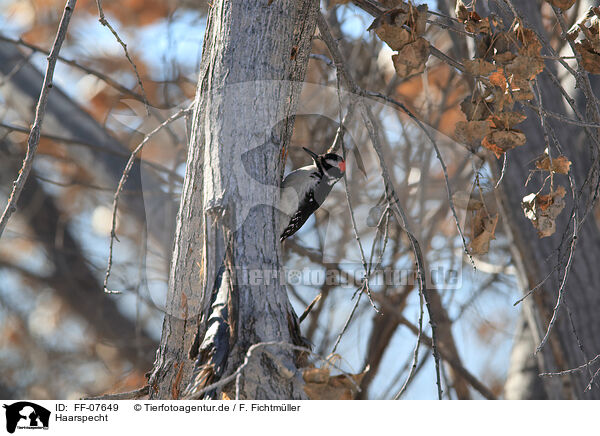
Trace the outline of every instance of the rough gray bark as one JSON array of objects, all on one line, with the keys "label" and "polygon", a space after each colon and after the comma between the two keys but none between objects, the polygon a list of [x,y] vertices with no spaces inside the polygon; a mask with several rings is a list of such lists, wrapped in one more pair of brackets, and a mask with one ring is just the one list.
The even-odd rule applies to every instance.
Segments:
[{"label": "rough gray bark", "polygon": [[[295,109],[307,65],[318,5],[317,0],[287,0],[267,1],[221,0],[213,3],[207,26],[186,171],[177,225],[169,285],[168,303],[161,344],[150,383],[150,398],[178,398],[194,377],[205,379],[200,388],[236,371],[251,345],[265,341],[298,342],[295,318],[284,287],[278,277],[264,278],[263,273],[279,274],[281,254],[277,231],[277,215],[273,206],[277,204],[286,148],[291,136]],[[278,399],[304,397],[293,353],[287,347],[271,346],[255,353],[241,377],[239,398]],[[189,349],[198,356],[197,369],[193,375],[193,362],[187,355]],[[227,385],[224,390],[231,396],[233,387]]]}]

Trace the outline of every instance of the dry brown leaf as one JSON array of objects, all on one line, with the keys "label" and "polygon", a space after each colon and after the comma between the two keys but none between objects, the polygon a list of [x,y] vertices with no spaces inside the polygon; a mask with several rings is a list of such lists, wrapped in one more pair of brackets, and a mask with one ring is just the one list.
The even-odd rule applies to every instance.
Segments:
[{"label": "dry brown leaf", "polygon": [[411,41],[411,36],[410,32],[402,27],[408,20],[409,14],[401,8],[397,8],[387,12],[381,15],[374,20],[367,30],[374,30],[378,37],[389,45],[394,50],[399,50],[405,45]]},{"label": "dry brown leaf", "polygon": [[464,23],[465,30],[472,33],[478,33],[489,34],[491,29],[490,28],[489,18],[482,19],[475,11],[471,11],[467,8],[462,0],[457,0],[455,8],[455,12],[458,19]]},{"label": "dry brown leaf", "polygon": [[562,155],[552,159],[552,164],[550,164],[550,157],[546,156],[538,160],[535,165],[538,169],[550,172],[552,167],[552,172],[560,174],[568,174],[570,167],[571,163],[566,156]]},{"label": "dry brown leaf", "polygon": [[577,52],[581,55],[582,59],[582,65],[585,70],[590,73],[595,74],[600,74],[600,53],[594,51],[592,45],[589,40],[585,39],[580,42],[575,43],[575,48]]},{"label": "dry brown leaf", "polygon": [[414,6],[401,2],[400,7],[386,12],[375,19],[367,30],[374,30],[380,39],[387,43],[393,50],[400,50],[406,45],[412,42],[425,33],[427,21],[427,5]]},{"label": "dry brown leaf", "polygon": [[397,54],[392,56],[393,63],[397,73],[400,77],[405,78],[421,73],[425,70],[425,65],[430,53],[429,46],[429,42],[420,36],[417,40],[403,47]]},{"label": "dry brown leaf", "polygon": [[457,139],[466,144],[471,145],[479,144],[484,137],[491,132],[492,125],[488,119],[483,121],[461,121],[456,123],[455,132]]},{"label": "dry brown leaf", "polygon": [[524,197],[522,201],[522,207],[525,215],[532,223],[538,231],[538,236],[541,238],[549,236],[555,233],[556,229],[555,219],[565,207],[565,202],[564,197],[566,192],[564,187],[558,186],[557,190],[547,195],[539,195],[532,193]]},{"label": "dry brown leaf", "polygon": [[303,378],[306,383],[327,383],[330,377],[330,373],[328,368],[308,368],[303,371]]},{"label": "dry brown leaf", "polygon": [[471,17],[465,24],[465,30],[472,33],[487,34],[491,33],[490,23],[489,22],[489,18],[481,19],[475,12],[471,12]]},{"label": "dry brown leaf", "polygon": [[496,66],[491,63],[486,61],[482,59],[477,58],[472,60],[464,60],[463,63],[466,71],[471,74],[477,76],[486,76],[496,70]]},{"label": "dry brown leaf", "polygon": [[309,371],[317,368],[311,368],[303,371],[303,377],[305,377],[306,384],[304,386],[304,391],[311,400],[350,400],[355,398],[358,391],[357,386],[359,386],[364,376],[368,371],[368,367],[363,373],[358,374],[333,376],[326,379],[320,378],[318,382],[308,382],[304,374]]},{"label": "dry brown leaf", "polygon": [[531,57],[538,57],[541,52],[542,45],[534,31],[530,29],[525,28],[520,22],[517,22],[514,28],[514,32],[517,39],[521,42],[521,46],[519,49],[519,54],[524,56]]},{"label": "dry brown leaf", "polygon": [[526,137],[524,133],[518,130],[494,130],[482,139],[482,145],[493,152],[499,158],[507,151],[516,147],[524,145],[526,142]]},{"label": "dry brown leaf", "polygon": [[507,88],[507,83],[504,71],[503,69],[498,69],[500,70],[492,72],[489,76],[489,79],[491,84],[500,88],[504,90],[505,89]]},{"label": "dry brown leaf", "polygon": [[462,101],[460,105],[463,112],[468,120],[473,121],[479,121],[484,120],[490,116],[491,112],[490,107],[484,100],[482,96],[476,93],[474,97],[473,95],[467,97]]},{"label": "dry brown leaf", "polygon": [[494,127],[498,129],[503,129],[507,130],[512,129],[515,125],[520,123],[524,121],[527,117],[523,113],[511,111],[503,112],[491,115],[489,118],[493,124],[493,128]]},{"label": "dry brown leaf", "polygon": [[375,32],[380,39],[388,44],[389,47],[393,50],[399,50],[411,41],[411,36],[409,31],[398,26],[390,24],[384,23],[375,29]]},{"label": "dry brown leaf", "polygon": [[475,214],[473,225],[473,237],[469,245],[470,250],[472,254],[485,254],[489,251],[490,241],[495,239],[495,230],[499,216],[498,214],[492,217],[488,216],[485,209],[481,209]]},{"label": "dry brown leaf", "polygon": [[591,43],[595,50],[593,51],[600,52],[600,42],[597,37],[600,33],[600,7],[590,7],[587,11],[569,30],[567,34],[567,38],[573,41],[578,37],[580,32],[583,32],[586,39]]},{"label": "dry brown leaf", "polygon": [[411,28],[415,32],[417,36],[421,36],[425,33],[426,29],[427,20],[428,8],[427,4],[421,4],[416,7],[412,6],[408,24]]},{"label": "dry brown leaf", "polygon": [[512,62],[515,59],[516,55],[509,51],[507,51],[502,53],[498,53],[493,56],[493,59],[499,64],[504,64]]},{"label": "dry brown leaf", "polygon": [[456,3],[455,9],[455,13],[457,17],[460,21],[465,21],[469,19],[469,16],[470,12],[462,0],[457,0]]},{"label": "dry brown leaf", "polygon": [[508,73],[523,79],[531,80],[535,78],[535,76],[543,71],[545,66],[543,59],[535,57],[519,55],[510,63],[506,65],[506,70]]},{"label": "dry brown leaf", "polygon": [[496,87],[487,90],[493,97],[493,107],[495,112],[501,112],[505,110],[505,108],[512,109],[514,102],[511,93],[506,90]]},{"label": "dry brown leaf", "polygon": [[534,99],[534,95],[532,90],[530,86],[530,82],[526,79],[516,78],[518,77],[513,77],[510,82],[512,97],[517,101],[530,100]]},{"label": "dry brown leaf", "polygon": [[554,6],[559,8],[563,10],[567,10],[570,8],[575,4],[576,0],[546,0],[546,1]]}]

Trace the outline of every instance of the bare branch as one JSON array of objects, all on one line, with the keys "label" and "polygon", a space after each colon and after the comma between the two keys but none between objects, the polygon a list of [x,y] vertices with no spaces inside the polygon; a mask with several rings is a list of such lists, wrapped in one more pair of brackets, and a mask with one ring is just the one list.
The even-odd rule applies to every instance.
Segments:
[{"label": "bare branch", "polygon": [[[416,238],[408,228],[408,222],[405,214],[401,207],[386,165],[382,150],[379,134],[376,128],[376,119],[369,107],[364,103],[363,99],[359,99],[358,103],[361,114],[373,146],[378,157],[385,186],[386,199],[390,207],[394,211],[399,222],[409,238],[417,266],[417,277],[419,285],[419,292],[423,295],[428,309],[432,331],[432,347],[436,370],[436,380],[439,399],[442,399],[442,393],[436,332],[436,327],[427,292],[425,276],[425,266],[420,246]],[[324,17],[320,12],[317,16],[317,24],[324,42],[327,46],[334,61],[336,68],[339,72],[352,93],[363,97],[367,94],[359,88],[345,65],[338,45],[331,33]]]},{"label": "bare branch", "polygon": [[122,47],[124,51],[126,57],[133,69],[142,93],[143,98],[146,109],[148,115],[150,115],[149,105],[146,93],[140,76],[138,72],[137,67],[130,55],[126,45],[112,26],[105,17],[101,4],[101,0],[96,0],[98,10],[99,14],[99,21],[103,26],[107,27],[114,36],[117,41]]},{"label": "bare branch", "polygon": [[[146,103],[145,96],[137,93],[122,85],[115,80],[104,74],[91,68],[80,64],[73,60],[67,59],[59,55],[56,59],[66,64],[79,69],[88,74],[95,76],[110,86],[116,89],[122,93],[126,94],[139,101]],[[20,38],[18,39],[14,39],[0,34],[0,40],[22,46],[36,52],[42,53],[47,55],[47,51],[44,49],[33,44],[27,42]]]},{"label": "bare branch", "polygon": [[119,198],[120,195],[138,154],[146,143],[156,134],[172,122],[190,113],[192,109],[192,104],[188,107],[180,110],[171,116],[145,136],[143,140],[136,147],[131,153],[130,157],[124,169],[116,191],[114,195],[113,204],[112,218],[111,233],[107,266],[103,283],[103,288],[106,293],[120,293],[120,291],[108,290],[108,282],[112,268],[113,254],[113,247],[116,236],[116,220]]},{"label": "bare branch", "polygon": [[76,0],[67,0],[55,39],[48,58],[48,62],[40,94],[36,108],[35,118],[28,139],[27,153],[24,159],[22,167],[16,180],[13,184],[13,188],[8,200],[8,203],[0,219],[0,237],[1,237],[10,217],[16,210],[17,202],[26,182],[28,176],[31,170],[35,156],[39,144],[42,125],[49,93],[53,85],[52,81],[58,55],[67,33],[69,22],[76,4]]}]

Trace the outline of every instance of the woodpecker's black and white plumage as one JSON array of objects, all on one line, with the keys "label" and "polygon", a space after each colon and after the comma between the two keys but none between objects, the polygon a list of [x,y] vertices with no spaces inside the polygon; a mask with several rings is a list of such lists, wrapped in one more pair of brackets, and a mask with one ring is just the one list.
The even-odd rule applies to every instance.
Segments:
[{"label": "woodpecker's black and white plumage", "polygon": [[284,240],[299,230],[306,221],[323,203],[334,185],[343,175],[345,171],[345,162],[341,156],[331,153],[319,155],[304,147],[302,148],[313,158],[314,164],[294,170],[283,179],[282,186],[280,209],[284,214],[281,219],[282,230],[280,234],[280,241]]}]

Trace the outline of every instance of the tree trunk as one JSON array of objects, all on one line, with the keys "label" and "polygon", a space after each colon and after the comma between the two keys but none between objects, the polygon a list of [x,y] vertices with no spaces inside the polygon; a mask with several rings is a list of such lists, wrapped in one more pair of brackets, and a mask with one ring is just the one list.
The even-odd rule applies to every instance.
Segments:
[{"label": "tree trunk", "polygon": [[[208,19],[185,178],[177,224],[169,282],[169,291],[161,344],[150,381],[150,398],[180,398],[192,381],[195,388],[186,390],[190,394],[234,372],[242,364],[250,346],[263,342],[300,343],[295,315],[287,297],[285,282],[281,280],[281,250],[277,233],[278,217],[273,206],[279,202],[279,189],[287,147],[291,137],[294,115],[308,60],[318,5],[317,0],[281,0],[271,1],[220,0],[213,3]],[[284,345],[274,345],[254,350],[241,376],[238,393],[240,398],[269,399],[303,398],[304,394],[293,351]],[[210,392],[211,397],[220,397],[222,392],[231,397],[236,391],[231,384]],[[197,357],[196,366],[187,356]]]}]

